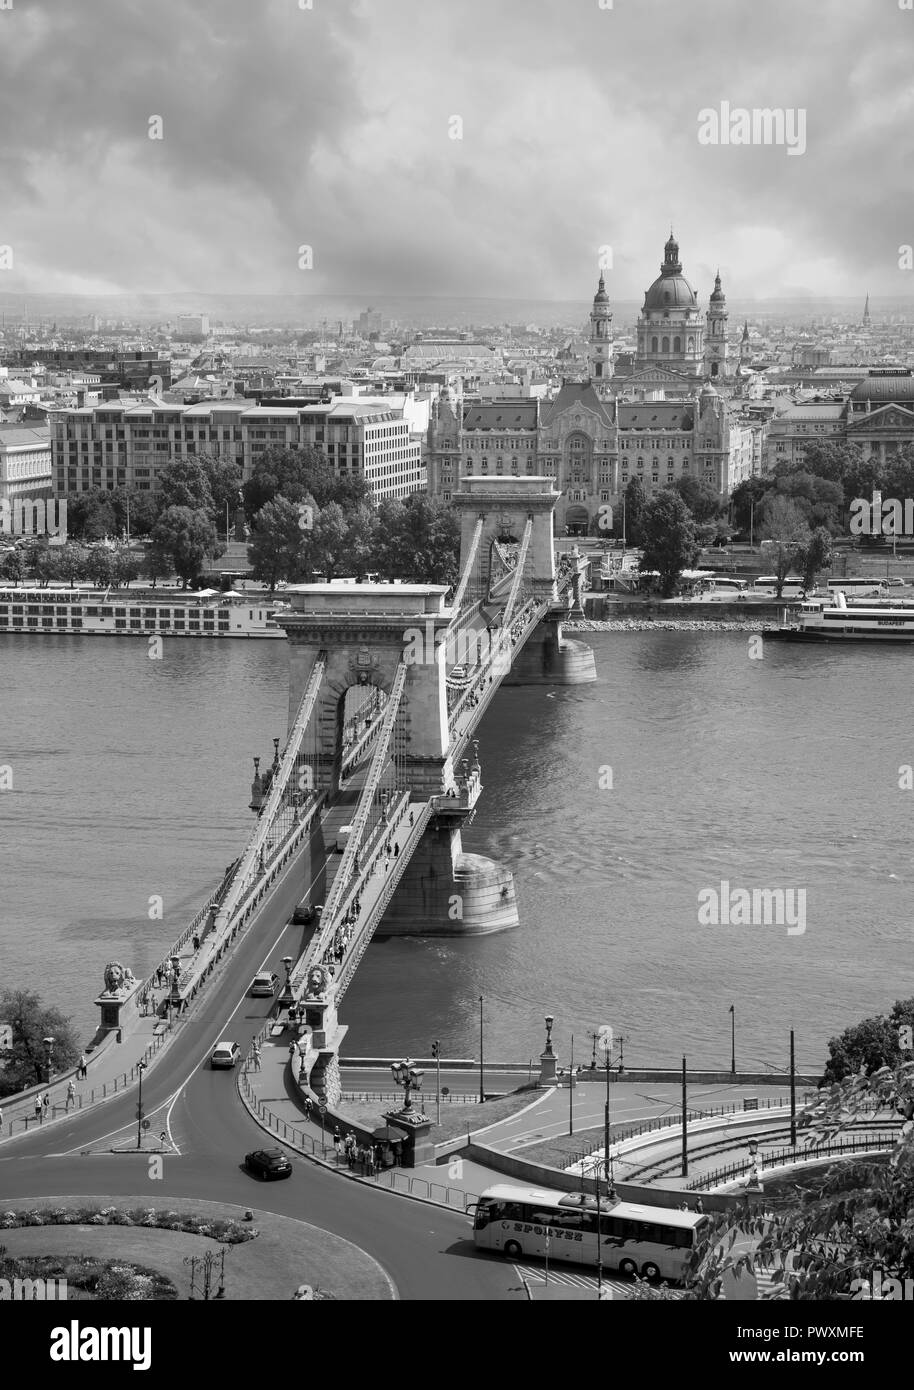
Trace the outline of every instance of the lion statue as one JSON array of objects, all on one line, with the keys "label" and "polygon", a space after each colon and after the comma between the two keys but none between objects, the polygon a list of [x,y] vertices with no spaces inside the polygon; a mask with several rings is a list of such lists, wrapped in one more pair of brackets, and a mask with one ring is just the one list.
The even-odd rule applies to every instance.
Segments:
[{"label": "lion statue", "polygon": [[120,963],[114,962],[107,965],[104,972],[105,992],[109,994],[118,994],[125,984],[125,972]]},{"label": "lion statue", "polygon": [[310,968],[307,975],[306,983],[307,995],[312,998],[322,998],[326,993],[330,977],[326,968],[321,965],[315,965]]}]

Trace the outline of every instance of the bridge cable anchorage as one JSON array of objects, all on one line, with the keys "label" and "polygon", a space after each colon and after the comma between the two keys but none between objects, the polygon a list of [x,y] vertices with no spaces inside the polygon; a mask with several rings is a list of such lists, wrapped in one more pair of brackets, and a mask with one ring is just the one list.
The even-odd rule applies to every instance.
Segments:
[{"label": "bridge cable anchorage", "polygon": [[518,554],[511,587],[503,615],[503,626],[507,625],[511,620],[514,608],[521,589],[526,559],[533,533],[533,518],[528,516]]},{"label": "bridge cable anchorage", "polygon": [[451,606],[458,614],[462,605],[469,581],[471,577],[482,535],[483,527],[483,518],[479,516],[475,526],[462,576],[452,600]]},{"label": "bridge cable anchorage", "polygon": [[[409,668],[402,659],[398,665],[386,704],[376,744],[351,824],[350,834],[326,900],[319,930],[291,974],[290,984],[294,993],[301,984],[310,966],[333,947],[343,908],[363,845],[365,834],[382,778],[391,764],[390,749],[396,726]],[[396,790],[408,799],[408,793],[397,787],[388,799],[391,804],[397,800]],[[382,816],[382,829],[387,825]],[[394,765],[398,761],[395,748]]]},{"label": "bridge cable anchorage", "polygon": [[284,803],[300,751],[302,742],[310,724],[326,669],[328,653],[321,649],[314,664],[277,770],[272,780],[266,802],[260,812],[256,827],[240,860],[231,884],[219,909],[229,919],[250,882],[264,871],[259,856],[285,808]]}]

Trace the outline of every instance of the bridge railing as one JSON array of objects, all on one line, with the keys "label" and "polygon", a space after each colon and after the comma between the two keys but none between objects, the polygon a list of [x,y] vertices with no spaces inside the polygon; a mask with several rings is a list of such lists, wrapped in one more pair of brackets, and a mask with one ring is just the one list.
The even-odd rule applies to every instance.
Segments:
[{"label": "bridge railing", "polygon": [[808,1148],[787,1147],[764,1154],[759,1153],[755,1159],[747,1157],[726,1166],[695,1177],[685,1185],[688,1190],[706,1190],[729,1181],[756,1168],[760,1171],[770,1168],[813,1162],[836,1155],[882,1151],[893,1148],[897,1141],[898,1136],[896,1132],[881,1136],[847,1136]]}]

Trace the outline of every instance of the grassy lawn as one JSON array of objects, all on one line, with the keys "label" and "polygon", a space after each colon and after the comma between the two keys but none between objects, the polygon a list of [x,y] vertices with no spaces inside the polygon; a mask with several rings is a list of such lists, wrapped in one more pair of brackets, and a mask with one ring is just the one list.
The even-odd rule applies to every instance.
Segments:
[{"label": "grassy lawn", "polygon": [[9,1256],[4,1246],[0,1246],[0,1278],[10,1281],[66,1279],[68,1299],[136,1300],[147,1301],[175,1300],[178,1296],[178,1290],[170,1279],[152,1268],[122,1259],[104,1259],[83,1255],[69,1256],[51,1255]]},{"label": "grassy lawn", "polygon": [[[468,1127],[471,1132],[512,1116],[532,1103],[539,1093],[534,1090],[526,1090],[487,1101],[483,1104],[441,1103],[441,1126],[433,1124],[430,1133],[432,1143],[441,1143],[460,1135],[466,1136]],[[381,1113],[384,1107],[380,1102],[347,1102],[339,1113],[351,1119],[352,1123],[372,1129],[385,1124]],[[422,1102],[425,1113],[432,1119],[435,1115],[435,1097],[426,1095]]]}]

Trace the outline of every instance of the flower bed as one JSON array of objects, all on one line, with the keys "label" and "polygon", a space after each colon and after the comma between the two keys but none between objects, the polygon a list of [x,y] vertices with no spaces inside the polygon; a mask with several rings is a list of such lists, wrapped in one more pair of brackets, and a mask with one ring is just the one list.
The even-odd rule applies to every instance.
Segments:
[{"label": "flower bed", "polygon": [[255,1228],[230,1220],[208,1218],[192,1213],[146,1208],[125,1209],[114,1207],[88,1207],[62,1208],[20,1211],[8,1210],[0,1211],[0,1231],[32,1226],[77,1225],[118,1226],[156,1228],[204,1236],[225,1244],[240,1244],[256,1237],[259,1233]]}]

